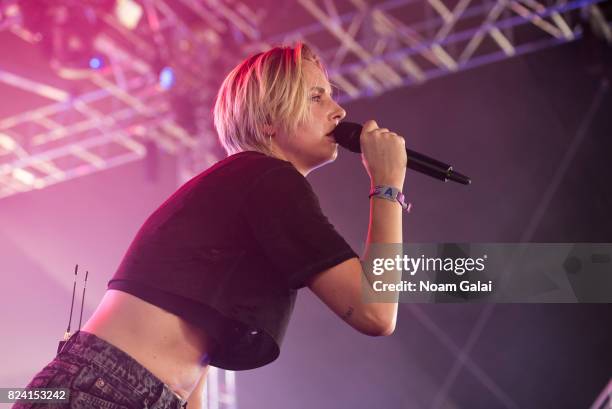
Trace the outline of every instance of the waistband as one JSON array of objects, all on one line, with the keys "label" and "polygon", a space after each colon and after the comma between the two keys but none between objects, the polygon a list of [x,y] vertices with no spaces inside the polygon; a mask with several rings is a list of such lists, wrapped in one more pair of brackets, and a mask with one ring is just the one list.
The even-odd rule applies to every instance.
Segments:
[{"label": "waistband", "polygon": [[139,407],[147,407],[151,409],[160,408],[174,408],[179,409],[186,406],[186,401],[176,394],[158,378],[128,354],[93,334],[82,331],[76,331],[67,341],[57,357],[80,363],[92,362],[100,368],[103,373],[116,379],[121,382],[117,386],[124,389],[123,396],[133,401],[133,405]]}]

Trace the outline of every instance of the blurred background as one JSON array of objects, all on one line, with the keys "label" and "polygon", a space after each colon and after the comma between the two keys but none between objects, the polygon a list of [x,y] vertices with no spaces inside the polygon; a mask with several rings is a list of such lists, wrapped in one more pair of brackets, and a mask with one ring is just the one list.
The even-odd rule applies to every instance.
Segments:
[{"label": "blurred background", "polygon": [[[409,171],[404,191],[414,210],[404,220],[404,239],[409,242],[612,242],[612,185],[608,177],[612,150],[611,43],[611,1],[463,0],[97,0],[1,0],[0,5],[0,319],[0,387],[21,387],[52,358],[68,322],[75,263],[80,271],[73,329],[78,318],[83,272],[89,271],[83,321],[91,315],[136,231],[152,211],[181,184],[224,156],[212,127],[211,111],[216,91],[227,72],[244,57],[275,45],[306,41],[323,59],[350,121],[373,120],[404,135],[410,148],[447,162],[473,179],[470,186],[445,183]],[[333,315],[307,290],[301,291],[280,358],[266,367],[243,372],[212,371],[207,394],[210,408],[405,408],[409,409],[510,408],[589,408],[608,384],[612,371],[612,306],[605,304],[401,304],[397,328],[390,338],[369,338],[359,334]],[[361,252],[367,229],[369,181],[358,156],[342,150],[337,161],[308,176],[327,215],[356,251]]]}]

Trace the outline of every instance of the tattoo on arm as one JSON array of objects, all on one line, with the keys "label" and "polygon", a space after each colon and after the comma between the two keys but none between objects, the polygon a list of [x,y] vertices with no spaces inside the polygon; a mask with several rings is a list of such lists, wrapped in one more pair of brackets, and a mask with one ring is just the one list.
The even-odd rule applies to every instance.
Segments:
[{"label": "tattoo on arm", "polygon": [[342,316],[342,319],[347,320],[351,317],[354,311],[353,307],[349,306],[349,308],[347,312]]}]

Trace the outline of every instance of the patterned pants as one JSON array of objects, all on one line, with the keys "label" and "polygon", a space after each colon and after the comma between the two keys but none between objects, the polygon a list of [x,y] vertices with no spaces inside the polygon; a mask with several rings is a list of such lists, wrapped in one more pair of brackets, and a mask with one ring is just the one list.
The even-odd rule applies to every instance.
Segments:
[{"label": "patterned pants", "polygon": [[155,409],[178,409],[186,407],[186,403],[170,390],[164,383],[124,352],[92,334],[79,331],[68,340],[59,354],[31,380],[26,388],[68,388],[70,392],[69,402],[59,403],[16,403],[12,409],[32,409],[36,408],[73,409],[95,408],[112,409],[140,409],[144,408]]}]

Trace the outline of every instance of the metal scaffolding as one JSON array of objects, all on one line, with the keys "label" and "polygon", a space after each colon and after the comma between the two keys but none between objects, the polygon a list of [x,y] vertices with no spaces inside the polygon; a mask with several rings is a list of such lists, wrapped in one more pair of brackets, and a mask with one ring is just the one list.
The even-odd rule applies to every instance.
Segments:
[{"label": "metal scaffolding", "polygon": [[355,10],[339,15],[334,1],[299,0],[300,4],[320,22],[311,28],[306,36],[298,30],[285,36],[284,39],[301,38],[308,40],[308,35],[314,35],[323,30],[332,36],[335,42],[332,47],[319,50],[329,63],[331,79],[345,91],[344,101],[380,94],[394,88],[421,83],[431,79],[577,39],[581,34],[580,28],[569,20],[570,12],[596,2],[586,1],[557,1],[547,4],[532,0],[513,1],[509,0],[460,0],[452,6],[440,0],[395,0],[382,2],[374,6],[363,0],[350,0]]},{"label": "metal scaffolding", "polygon": [[[93,49],[109,58],[105,69],[97,70],[68,67],[52,60],[53,73],[67,82],[79,83],[84,92],[75,93],[0,67],[0,82],[33,93],[50,102],[0,119],[0,198],[28,191],[144,158],[151,149],[158,148],[178,157],[180,179],[185,180],[215,161],[220,154],[210,119],[210,109],[220,76],[245,55],[281,43],[307,41],[326,61],[331,80],[341,91],[338,99],[343,102],[380,94],[395,88],[423,83],[431,79],[580,38],[582,32],[576,16],[579,10],[596,5],[599,0],[560,0],[544,3],[534,0],[460,0],[454,4],[440,0],[390,0],[377,2],[362,0],[305,0],[274,10],[251,7],[245,3],[216,0],[171,2],[160,0],[142,1],[145,17],[137,30],[128,30],[111,12],[98,10],[105,29],[93,34]],[[1,8],[0,28],[21,38],[26,46],[36,44],[38,34],[24,24],[24,12],[16,1],[8,1]],[[171,63],[179,80],[179,90],[165,90],[159,87],[157,73],[161,60]],[[272,22],[297,16],[310,23],[289,31],[274,34]],[[181,110],[189,110],[188,123],[180,122]]]}]

